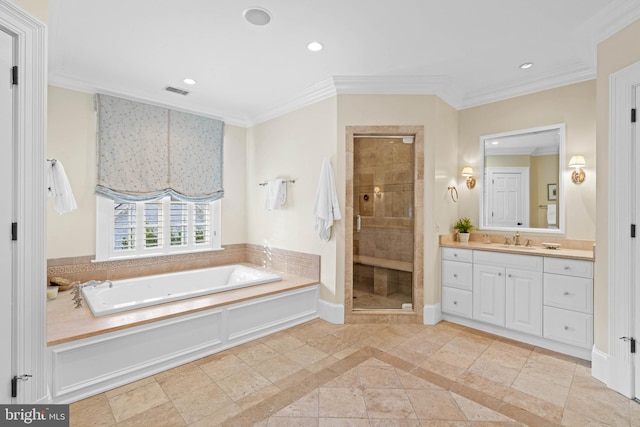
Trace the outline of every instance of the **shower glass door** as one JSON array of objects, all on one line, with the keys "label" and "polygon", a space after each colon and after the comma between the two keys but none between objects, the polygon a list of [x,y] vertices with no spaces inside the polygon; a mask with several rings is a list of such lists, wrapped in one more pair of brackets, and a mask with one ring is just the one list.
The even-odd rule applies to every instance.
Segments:
[{"label": "shower glass door", "polygon": [[353,274],[353,308],[357,310],[382,309],[405,309],[411,307],[412,302],[414,251],[414,146],[412,137],[378,136],[354,137],[354,181]]}]

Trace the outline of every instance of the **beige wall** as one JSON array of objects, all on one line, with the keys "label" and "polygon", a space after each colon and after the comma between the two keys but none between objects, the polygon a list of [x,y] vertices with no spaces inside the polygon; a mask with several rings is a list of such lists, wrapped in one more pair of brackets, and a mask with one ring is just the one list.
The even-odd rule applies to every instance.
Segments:
[{"label": "beige wall", "polygon": [[[315,224],[313,209],[320,171],[324,157],[328,158],[337,174],[336,123],[336,98],[331,98],[257,125],[247,130],[246,183],[247,243],[321,255],[321,299],[331,302],[342,302],[337,296],[338,288],[336,281],[336,233],[344,219],[337,221],[329,242],[321,241],[314,229]],[[267,211],[264,207],[266,188],[258,184],[278,177],[297,180],[294,184],[287,183],[287,200],[280,210]],[[336,177],[341,209],[344,205],[344,180]]]},{"label": "beige wall", "polygon": [[[595,165],[596,161],[596,81],[588,81],[462,110],[459,113],[459,147],[458,164],[461,171],[463,165],[472,165],[477,170],[480,150],[480,136],[560,123],[566,123],[566,162],[573,154],[583,154],[587,165],[585,169],[588,178],[580,185],[575,185],[570,180],[570,170],[564,164],[563,175],[565,181],[567,216],[566,238],[595,240],[596,201],[595,197],[596,181]],[[460,194],[460,215],[469,216],[474,224],[478,224],[480,192],[476,189],[470,190],[462,184],[459,188]]]},{"label": "beige wall", "polygon": [[[559,155],[546,155],[544,156],[531,156],[531,163],[530,187],[531,195],[530,218],[530,226],[535,227],[544,228],[548,226],[547,219],[547,210],[539,207],[551,204],[560,204],[559,196],[556,201],[548,201],[548,184],[557,182],[559,158]],[[558,224],[559,216],[557,211],[556,216],[556,224]]]},{"label": "beige wall", "polygon": [[23,9],[42,22],[46,24],[48,21],[48,0],[9,0]]},{"label": "beige wall", "polygon": [[597,166],[599,178],[597,185],[597,215],[595,282],[594,291],[594,331],[596,348],[604,352],[608,351],[608,254],[608,194],[609,158],[608,154],[609,146],[609,79],[610,75],[630,65],[640,61],[640,21],[636,21],[600,44],[597,50],[598,61],[597,66]]},{"label": "beige wall", "polygon": [[[94,189],[96,184],[95,119],[93,95],[86,93],[53,86],[49,86],[48,97],[48,138],[47,157],[59,159],[64,166],[78,206],[77,210],[60,215],[53,210],[52,201],[47,202],[47,258],[58,258],[95,255],[96,218]],[[222,245],[246,242],[246,196],[245,192],[246,174],[246,129],[232,126],[226,125],[224,141],[224,174],[225,196],[222,206]]]},{"label": "beige wall", "polygon": [[96,206],[94,191],[96,183],[96,155],[95,146],[96,122],[94,108],[93,95],[52,86],[48,88],[48,132],[47,157],[59,160],[63,165],[78,206],[77,210],[63,214],[57,214],[53,208],[53,201],[49,200],[47,204],[47,258],[72,257],[83,256],[95,254]]}]

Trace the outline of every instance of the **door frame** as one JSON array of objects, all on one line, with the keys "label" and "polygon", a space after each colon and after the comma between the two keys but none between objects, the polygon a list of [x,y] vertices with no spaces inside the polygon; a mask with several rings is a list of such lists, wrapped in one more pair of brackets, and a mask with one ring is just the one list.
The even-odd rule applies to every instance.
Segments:
[{"label": "door frame", "polygon": [[[520,185],[522,194],[526,194],[522,201],[521,205],[523,212],[523,226],[506,226],[509,227],[516,227],[529,228],[530,222],[530,167],[486,167],[485,190],[487,194],[487,199],[489,202],[485,208],[485,218],[490,218],[489,213],[494,204],[494,200],[492,196],[493,186],[492,180],[490,178],[493,173],[509,173],[520,174],[521,178]],[[489,227],[495,227],[495,224],[488,224]],[[498,227],[505,227],[504,224]]]},{"label": "door frame", "polygon": [[[422,264],[424,257],[424,183],[423,165],[424,159],[424,126],[346,126],[345,146],[346,164],[345,170],[346,178],[345,217],[345,262],[344,323],[351,323],[363,322],[357,318],[373,322],[392,322],[397,320],[394,316],[402,317],[406,323],[407,316],[413,316],[412,323],[423,324],[424,288],[424,269]],[[412,281],[413,307],[412,311],[404,310],[353,310],[353,233],[354,225],[353,221],[354,205],[353,179],[354,171],[354,136],[378,136],[391,135],[414,136],[414,200],[413,204],[414,234],[414,255]]]},{"label": "door frame", "polygon": [[18,396],[13,403],[43,403],[48,401],[48,373],[46,367],[46,194],[45,166],[46,152],[47,74],[47,55],[46,26],[9,0],[0,0],[0,27],[15,38],[15,63],[18,67],[18,85],[14,87],[15,94],[14,143],[15,162],[14,185],[14,221],[18,223],[18,239],[14,244],[14,317],[13,333],[15,337],[14,370],[16,375],[28,374],[33,376],[27,381],[19,381]]},{"label": "door frame", "polygon": [[634,364],[629,342],[620,339],[624,337],[634,337],[639,338],[640,328],[634,315],[635,308],[638,303],[639,283],[640,278],[635,268],[639,238],[633,239],[630,235],[630,225],[636,222],[634,212],[637,203],[635,190],[636,168],[634,156],[634,130],[630,118],[630,112],[634,105],[634,87],[640,85],[640,61],[610,75],[609,81],[609,139],[608,226],[608,256],[607,260],[608,304],[608,352],[604,353],[594,347],[593,356],[592,375],[605,383],[611,388],[628,397],[634,397],[639,391],[634,389]]}]

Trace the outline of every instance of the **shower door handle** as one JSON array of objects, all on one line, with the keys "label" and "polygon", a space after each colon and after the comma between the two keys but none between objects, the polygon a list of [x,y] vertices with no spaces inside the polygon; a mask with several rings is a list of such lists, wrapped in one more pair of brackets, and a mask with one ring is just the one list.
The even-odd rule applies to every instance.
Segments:
[{"label": "shower door handle", "polygon": [[356,220],[356,232],[360,232],[361,228],[361,216],[359,215],[357,215]]}]

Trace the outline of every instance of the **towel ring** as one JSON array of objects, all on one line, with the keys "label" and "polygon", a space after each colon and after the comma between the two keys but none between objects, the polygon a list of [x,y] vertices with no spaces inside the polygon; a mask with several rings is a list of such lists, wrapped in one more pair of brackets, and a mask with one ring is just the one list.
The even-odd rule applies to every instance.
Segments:
[{"label": "towel ring", "polygon": [[458,194],[457,190],[455,186],[449,186],[448,189],[450,192],[451,197],[453,201],[453,202],[457,202],[458,198]]}]

